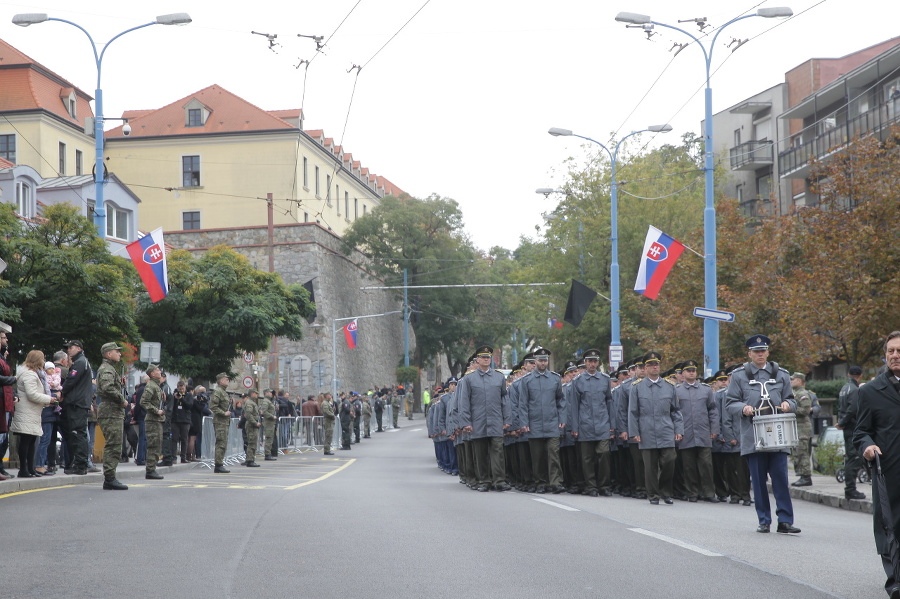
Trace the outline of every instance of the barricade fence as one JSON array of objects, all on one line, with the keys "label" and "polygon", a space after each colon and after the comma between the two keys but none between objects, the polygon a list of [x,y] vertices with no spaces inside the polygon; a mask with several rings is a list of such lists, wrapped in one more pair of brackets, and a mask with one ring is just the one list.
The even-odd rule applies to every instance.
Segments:
[{"label": "barricade fence", "polygon": [[[324,416],[307,417],[280,417],[275,431],[278,437],[278,447],[281,453],[315,451],[324,446]],[[245,445],[244,431],[237,427],[239,419],[232,418],[229,427],[224,462],[228,464],[238,463],[245,458]],[[203,417],[201,443],[201,459],[205,462],[213,462],[215,457],[215,434],[212,417]],[[257,455],[265,453],[261,427]]]}]

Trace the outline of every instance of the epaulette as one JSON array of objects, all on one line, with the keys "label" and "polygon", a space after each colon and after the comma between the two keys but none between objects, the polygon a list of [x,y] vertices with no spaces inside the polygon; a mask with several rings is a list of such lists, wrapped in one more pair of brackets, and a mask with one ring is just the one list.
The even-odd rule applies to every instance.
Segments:
[{"label": "epaulette", "polygon": [[784,368],[780,366],[779,365],[778,370],[783,372],[789,376],[791,376],[790,375],[789,371]]},{"label": "epaulette", "polygon": [[602,375],[608,379],[612,379],[611,378],[606,372],[599,371],[601,375]]},{"label": "epaulette", "polygon": [[706,383],[701,382],[700,385],[703,386],[710,387],[710,385]]},{"label": "epaulette", "polygon": [[548,369],[548,373],[549,372],[556,376],[557,378],[561,378],[561,376],[557,372]]}]

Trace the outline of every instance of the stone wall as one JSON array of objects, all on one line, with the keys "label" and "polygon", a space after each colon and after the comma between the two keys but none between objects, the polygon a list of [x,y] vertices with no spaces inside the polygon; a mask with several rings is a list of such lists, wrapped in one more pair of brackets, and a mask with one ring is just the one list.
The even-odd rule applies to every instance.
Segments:
[{"label": "stone wall", "polygon": [[[270,252],[274,257],[274,270],[289,284],[303,284],[312,279],[317,311],[316,321],[308,327],[301,342],[279,338],[269,352],[254,357],[263,371],[259,386],[287,389],[293,397],[331,390],[335,356],[337,365],[337,390],[364,392],[375,385],[393,384],[395,367],[402,363],[404,346],[402,313],[358,320],[357,349],[347,347],[341,327],[350,322],[333,320],[402,310],[402,301],[395,290],[360,290],[361,287],[382,285],[366,268],[367,259],[359,251],[347,256],[341,251],[339,238],[315,223],[272,226],[272,241],[270,245],[268,226],[258,226],[236,229],[213,229],[190,231],[165,232],[166,245],[199,254],[216,245],[226,244],[247,257],[256,268],[268,272]],[[251,373],[251,365],[238,360],[233,367],[239,378]],[[410,352],[414,346],[414,337],[410,328]],[[321,368],[321,377],[316,376],[317,368]]]}]

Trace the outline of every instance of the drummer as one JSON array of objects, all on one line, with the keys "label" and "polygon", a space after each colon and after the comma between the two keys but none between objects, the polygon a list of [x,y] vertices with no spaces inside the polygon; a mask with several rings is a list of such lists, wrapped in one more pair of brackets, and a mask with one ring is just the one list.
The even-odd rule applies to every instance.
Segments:
[{"label": "drummer", "polygon": [[779,367],[777,363],[768,361],[770,340],[766,335],[759,334],[751,337],[746,341],[749,361],[733,371],[726,391],[725,410],[734,417],[740,416],[740,435],[741,455],[746,457],[750,473],[759,525],[756,530],[760,533],[769,533],[772,521],[771,510],[766,478],[771,478],[776,507],[778,533],[801,533],[800,529],[793,526],[794,516],[788,481],[787,457],[790,452],[790,447],[780,447],[767,451],[756,451],[753,427],[754,412],[762,415],[771,414],[770,402],[776,414],[794,412],[796,405],[791,388],[789,371]]}]

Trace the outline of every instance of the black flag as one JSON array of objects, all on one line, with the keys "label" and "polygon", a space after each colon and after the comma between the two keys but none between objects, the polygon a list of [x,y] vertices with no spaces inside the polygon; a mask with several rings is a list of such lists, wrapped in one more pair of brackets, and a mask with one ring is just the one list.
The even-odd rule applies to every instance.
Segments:
[{"label": "black flag", "polygon": [[564,321],[575,327],[579,326],[583,318],[597,294],[598,293],[573,278],[565,312]]},{"label": "black flag", "polygon": [[[315,295],[313,285],[313,280],[311,279],[302,285],[308,292],[310,302],[315,303]],[[307,321],[310,325],[314,322],[317,315],[317,312],[314,306],[314,309],[310,316],[307,317]]]}]

